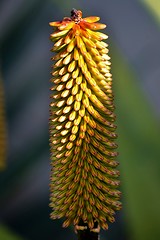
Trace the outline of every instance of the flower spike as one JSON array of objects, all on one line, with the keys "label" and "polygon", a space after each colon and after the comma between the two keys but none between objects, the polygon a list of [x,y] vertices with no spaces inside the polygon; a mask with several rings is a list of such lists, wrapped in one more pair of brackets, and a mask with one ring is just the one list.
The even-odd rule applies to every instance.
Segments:
[{"label": "flower spike", "polygon": [[87,228],[91,231],[95,232],[95,225],[99,228],[108,229],[108,222],[114,222],[114,217],[115,211],[121,209],[121,204],[119,200],[121,192],[117,189],[119,185],[119,171],[115,169],[118,163],[115,159],[118,154],[116,151],[117,145],[115,142],[116,137],[115,128],[114,99],[112,89],[112,76],[110,72],[110,58],[108,55],[108,44],[103,41],[109,37],[105,34],[97,31],[106,28],[105,24],[98,23],[99,17],[94,16],[83,18],[81,10],[72,9],[70,18],[66,17],[61,21],[55,22],[51,22],[50,26],[54,27],[54,31],[50,36],[51,41],[55,43],[52,50],[55,54],[52,58],[54,62],[51,81],[54,85],[51,87],[50,120],[50,133],[51,167],[52,165],[50,192],[51,190],[50,205],[53,210],[51,216],[52,219],[65,217],[63,226],[67,228],[70,224],[74,224],[77,231]]}]

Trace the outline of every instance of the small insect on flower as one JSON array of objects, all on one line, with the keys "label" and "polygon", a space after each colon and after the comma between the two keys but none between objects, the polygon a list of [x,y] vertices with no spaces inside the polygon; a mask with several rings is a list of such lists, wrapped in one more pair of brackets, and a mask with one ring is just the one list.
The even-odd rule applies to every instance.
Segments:
[{"label": "small insect on flower", "polygon": [[50,205],[53,210],[51,216],[54,219],[64,217],[65,219],[63,226],[67,227],[71,224],[75,225],[77,230],[81,229],[81,223],[85,223],[85,225],[94,233],[95,223],[98,228],[108,229],[108,222],[114,222],[114,217],[115,211],[121,209],[121,203],[119,202],[120,194],[118,190],[119,182],[117,178],[119,177],[119,172],[115,167],[119,164],[115,159],[119,153],[116,152],[117,144],[114,142],[117,137],[115,131],[116,127],[115,123],[114,104],[114,99],[112,91],[112,76],[110,72],[111,65],[108,54],[108,44],[104,42],[108,37],[106,34],[97,31],[105,28],[106,24],[97,23],[101,18],[94,16],[83,18],[80,10],[73,9],[71,12],[71,17],[65,17],[62,21],[52,22],[50,24],[54,30],[50,37],[51,41],[55,44],[51,50],[56,54],[52,58],[54,62],[51,74],[52,78],[50,113],[50,133],[51,169]]}]

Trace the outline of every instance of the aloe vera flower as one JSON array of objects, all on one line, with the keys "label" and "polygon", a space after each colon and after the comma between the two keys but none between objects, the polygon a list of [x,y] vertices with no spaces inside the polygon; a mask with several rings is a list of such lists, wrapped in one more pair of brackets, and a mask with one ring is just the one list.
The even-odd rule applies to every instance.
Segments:
[{"label": "aloe vera flower", "polygon": [[65,228],[71,224],[78,225],[82,220],[92,231],[95,222],[104,229],[108,229],[108,222],[114,222],[115,211],[121,209],[120,196],[120,191],[117,189],[119,185],[119,172],[115,167],[119,164],[115,159],[118,153],[116,152],[117,144],[114,142],[117,137],[115,130],[116,129],[112,88],[112,76],[110,72],[111,64],[108,54],[108,44],[102,40],[109,38],[106,34],[97,31],[105,28],[106,24],[96,23],[101,18],[94,16],[82,18],[82,12],[74,9],[71,12],[71,17],[66,17],[61,21],[49,23],[55,31],[49,37],[54,43],[52,50],[56,54],[51,58],[54,62],[52,68],[51,74],[52,76],[51,81],[52,85],[51,89],[50,118],[50,132],[51,170],[51,180],[50,189],[51,193],[50,202],[50,206],[53,210],[51,214],[51,219],[65,218],[63,225]]}]

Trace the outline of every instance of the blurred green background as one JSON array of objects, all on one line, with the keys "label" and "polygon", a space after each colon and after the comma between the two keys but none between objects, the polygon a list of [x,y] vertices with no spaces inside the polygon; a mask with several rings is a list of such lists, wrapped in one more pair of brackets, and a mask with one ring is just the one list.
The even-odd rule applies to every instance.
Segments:
[{"label": "blurred green background", "polygon": [[62,0],[0,0],[0,72],[3,82],[3,94],[5,98],[5,107],[5,114],[7,129],[7,151],[6,168],[0,172],[0,240],[49,240],[53,239],[62,240],[77,239],[72,228],[62,229],[62,220],[53,221],[49,219],[50,210],[48,206],[49,200],[49,173],[50,169],[49,162],[48,129],[49,82],[50,76],[51,56],[50,49],[52,45],[48,37],[52,31],[47,22],[60,20],[65,16],[70,16],[70,12],[73,7],[82,10],[84,16],[96,15],[101,17],[101,22],[107,24],[106,32],[109,36],[110,55],[112,60],[112,68],[118,129],[119,157],[121,176],[121,184],[123,208],[116,216],[116,223],[109,225],[109,231],[101,233],[101,240],[160,240],[160,129],[159,125],[160,113],[160,21],[159,0],[120,0],[80,0],[70,0],[66,1]]}]

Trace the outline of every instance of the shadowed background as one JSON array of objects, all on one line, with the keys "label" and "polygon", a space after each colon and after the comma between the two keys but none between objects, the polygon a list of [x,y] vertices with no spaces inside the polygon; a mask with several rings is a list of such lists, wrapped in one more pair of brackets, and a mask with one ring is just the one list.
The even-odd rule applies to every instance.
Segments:
[{"label": "shadowed background", "polygon": [[157,0],[120,0],[81,0],[69,1],[41,0],[1,0],[0,5],[0,69],[1,85],[0,90],[5,99],[0,98],[0,113],[4,111],[0,133],[3,134],[7,132],[7,140],[2,143],[0,137],[1,148],[5,149],[4,145],[6,141],[7,157],[0,152],[0,162],[5,161],[2,165],[7,165],[0,173],[0,240],[25,240],[77,239],[72,228],[62,229],[62,220],[53,221],[49,219],[50,210],[48,206],[49,202],[49,174],[50,170],[49,161],[48,128],[48,114],[50,78],[51,56],[50,49],[52,45],[48,37],[52,31],[47,23],[60,20],[65,16],[70,16],[70,12],[73,7],[83,11],[83,16],[97,15],[101,17],[101,22],[107,24],[105,32],[110,36],[108,41],[112,63],[112,70],[118,129],[119,159],[120,165],[123,208],[116,216],[116,223],[109,225],[109,232],[102,231],[101,240],[109,239],[116,240],[155,240],[160,239],[160,203],[160,130],[159,126],[160,112],[160,50],[159,46],[160,38],[160,16],[159,12],[160,4]]}]

